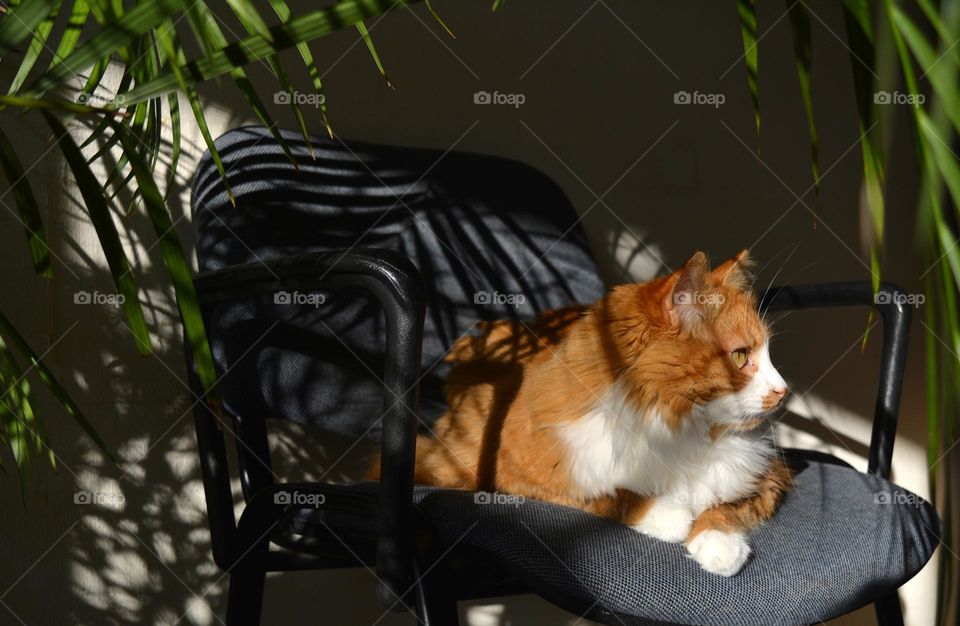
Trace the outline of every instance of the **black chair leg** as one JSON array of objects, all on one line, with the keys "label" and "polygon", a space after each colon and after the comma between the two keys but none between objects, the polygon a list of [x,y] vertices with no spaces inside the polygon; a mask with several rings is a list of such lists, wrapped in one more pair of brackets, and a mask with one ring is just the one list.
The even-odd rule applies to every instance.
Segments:
[{"label": "black chair leg", "polygon": [[878,599],[874,604],[879,626],[903,626],[902,610],[897,591],[895,590]]},{"label": "black chair leg", "polygon": [[424,575],[420,575],[420,566],[416,572],[418,579],[415,589],[417,614],[423,626],[457,626],[459,622],[458,610],[456,597],[443,563],[439,563]]},{"label": "black chair leg", "polygon": [[260,622],[266,572],[260,568],[245,566],[241,563],[231,571],[230,578],[226,626],[258,626]]}]

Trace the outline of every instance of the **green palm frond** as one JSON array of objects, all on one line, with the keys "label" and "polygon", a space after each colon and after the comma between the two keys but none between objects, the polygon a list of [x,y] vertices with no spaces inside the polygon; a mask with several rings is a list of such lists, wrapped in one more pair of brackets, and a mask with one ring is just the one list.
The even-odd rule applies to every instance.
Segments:
[{"label": "green palm frond", "polygon": [[[379,69],[383,67],[362,22],[409,3],[405,0],[345,0],[295,15],[284,0],[270,0],[274,23],[269,23],[250,0],[228,0],[231,10],[247,32],[228,40],[210,4],[202,0],[157,0],[122,3],[99,0],[19,0],[0,12],[0,58],[20,57],[8,85],[0,86],[0,108],[39,112],[50,129],[79,191],[79,200],[96,233],[139,353],[151,352],[151,337],[141,303],[136,270],[128,259],[115,220],[138,209],[148,217],[175,294],[179,315],[194,356],[194,366],[209,402],[217,404],[213,359],[194,288],[188,258],[178,237],[166,203],[182,152],[180,97],[185,99],[232,200],[227,174],[213,140],[197,90],[202,82],[227,74],[257,118],[273,133],[292,163],[294,159],[266,105],[248,77],[247,66],[263,60],[277,77],[281,89],[294,92],[292,76],[280,61],[279,52],[295,47],[321,102],[319,108],[325,130],[333,137],[322,90],[321,75],[308,43],[345,27],[359,27]],[[34,460],[52,454],[33,400],[36,393],[23,374],[36,378],[108,456],[113,457],[89,420],[8,319],[0,313],[0,431],[0,444],[10,449],[24,479]],[[27,247],[36,272],[48,278],[55,271],[43,217],[17,145],[0,129],[0,171],[7,180],[26,233]],[[188,59],[180,40],[185,33],[200,42],[200,56]],[[111,64],[122,70],[118,89],[105,89],[102,82]],[[309,141],[308,122],[295,101],[291,101],[301,134]],[[154,176],[163,151],[169,158],[163,181]],[[126,210],[112,210],[121,191],[130,192]],[[94,175],[94,164],[107,167],[105,178]],[[17,356],[30,362],[28,370],[20,368]]]},{"label": "green palm frond", "polygon": [[24,1],[10,7],[0,25],[0,58],[5,57],[14,47],[32,36],[38,27],[50,14],[56,2],[55,0],[36,0],[32,1]]},{"label": "green palm frond", "polygon": [[[406,0],[344,0],[332,7],[312,12],[293,19],[286,23],[271,27],[269,31],[270,40],[260,35],[252,35],[204,57],[184,64],[180,71],[187,77],[188,87],[199,83],[227,73],[238,65],[247,65],[294,46],[299,42],[308,41],[328,34],[348,25],[354,25],[369,17],[396,7],[411,4]],[[173,91],[179,86],[172,71],[164,73],[144,85],[138,86],[125,95],[125,103],[134,103]]]},{"label": "green palm frond", "polygon": [[788,10],[794,49],[795,60],[801,94],[807,121],[811,153],[811,165],[813,185],[816,194],[819,194],[820,179],[819,160],[819,146],[818,135],[814,115],[811,79],[812,73],[812,47],[811,24],[809,10],[802,2],[787,0],[789,4]]},{"label": "green palm frond", "polygon": [[[958,495],[953,480],[958,462],[953,447],[960,429],[960,325],[960,231],[960,157],[954,149],[960,139],[960,51],[955,44],[960,38],[960,3],[895,0],[843,0],[843,9],[859,127],[867,223],[870,227],[866,242],[874,288],[880,287],[886,214],[885,201],[886,146],[891,140],[894,114],[905,115],[912,127],[920,182],[916,206],[917,244],[928,268],[922,276],[925,294],[924,317],[927,378],[927,453],[931,494],[943,514],[943,542],[949,554],[960,546],[960,529],[953,517]],[[810,133],[815,184],[819,184],[816,130],[812,114],[810,35],[809,9],[801,2],[790,4],[789,12],[797,68]],[[960,578],[960,563],[954,559],[943,559],[939,573],[937,623],[954,623],[957,618],[957,582]],[[756,26],[752,0],[737,0],[745,49],[749,49]],[[747,55],[748,84],[757,115],[756,59]]]},{"label": "green palm frond", "polygon": [[0,163],[11,186],[20,215],[26,232],[35,271],[40,275],[47,277],[52,276],[52,268],[49,248],[47,242],[42,219],[37,202],[18,156],[6,134],[0,129]]},{"label": "green palm frond", "polygon": [[759,59],[757,41],[757,24],[755,0],[736,0],[736,5],[741,31],[741,37],[744,51],[743,59],[747,72],[749,90],[754,110],[756,132],[759,152],[760,117],[758,71],[758,65]]},{"label": "green palm frond", "polygon": [[37,27],[33,32],[29,45],[16,74],[8,90],[10,94],[17,92],[38,59],[45,46],[52,29],[60,8],[60,1],[55,1],[52,6],[49,14]]}]

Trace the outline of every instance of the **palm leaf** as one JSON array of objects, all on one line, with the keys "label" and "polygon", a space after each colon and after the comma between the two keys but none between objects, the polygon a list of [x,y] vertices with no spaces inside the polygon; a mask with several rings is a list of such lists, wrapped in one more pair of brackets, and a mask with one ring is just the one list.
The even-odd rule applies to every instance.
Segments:
[{"label": "palm leaf", "polygon": [[12,48],[31,36],[43,20],[48,17],[56,0],[35,0],[16,5],[9,9],[0,25],[0,58],[5,58]]},{"label": "palm leaf", "polygon": [[[312,54],[306,42],[300,42],[296,46],[313,84],[315,92],[320,98],[318,108],[320,112],[322,120],[331,139],[333,138],[333,132],[328,117],[324,90],[322,85],[321,74],[315,62]],[[283,24],[290,21],[292,13],[285,0],[269,0],[271,5]]]},{"label": "palm leaf", "polygon": [[24,378],[23,371],[8,350],[4,341],[0,337],[0,384],[2,391],[0,398],[0,421],[7,437],[20,477],[21,496],[25,502],[28,471],[35,455],[41,453],[46,442],[37,430],[36,417],[31,404],[29,384]]},{"label": "palm leaf", "polygon": [[[83,149],[104,137],[109,126],[106,115],[100,121],[97,126],[92,129],[85,140],[80,143],[80,148]],[[133,81],[133,77],[128,68],[124,68],[117,90],[121,92],[128,89]],[[87,160],[91,164],[98,159],[112,147],[118,139],[114,137],[110,137],[103,148]],[[88,99],[91,94],[86,94]]]},{"label": "palm leaf", "polygon": [[106,22],[98,32],[77,48],[60,63],[52,67],[30,87],[25,95],[40,96],[96,63],[117,53],[169,18],[173,14],[184,8],[185,0],[154,0],[150,2],[138,3],[133,9],[115,20]]},{"label": "palm leaf", "polygon": [[8,91],[11,94],[16,92],[25,80],[45,47],[49,36],[60,8],[61,0],[56,0],[52,6],[49,15],[37,26],[26,52]]},{"label": "palm leaf", "polygon": [[0,432],[3,432],[5,445],[10,448],[19,477],[22,503],[26,503],[26,488],[29,476],[29,471],[32,460],[31,447],[31,434],[24,425],[22,398],[17,387],[17,380],[16,375],[4,359],[0,357],[0,384],[6,392],[0,403]]},{"label": "palm leaf", "polygon": [[[874,113],[876,88],[874,80],[875,54],[873,30],[873,17],[867,0],[844,0],[844,15],[848,41],[851,52],[851,64],[854,81],[854,89],[861,139],[860,143],[863,162],[867,209],[872,231],[867,237],[868,251],[874,291],[879,290],[881,267],[881,250],[885,210],[883,193],[884,187],[884,163],[882,137],[882,128],[878,126]],[[867,336],[865,332],[864,343]]]},{"label": "palm leaf", "polygon": [[390,81],[384,66],[378,54],[368,30],[363,22],[361,21],[356,23],[356,27],[367,47],[382,78],[384,79],[388,86],[393,87]]},{"label": "palm leaf", "polygon": [[[922,173],[918,218],[922,234],[928,244],[938,241],[942,252],[937,256],[947,260],[955,283],[960,287],[960,254],[953,242],[954,235],[944,213],[942,192],[948,191],[955,207],[960,207],[960,165],[944,137],[950,138],[953,131],[960,128],[956,109],[960,96],[956,83],[957,61],[947,57],[953,45],[943,39],[940,51],[934,52],[933,45],[909,18],[890,0],[886,0],[885,5],[897,43],[907,87],[912,95],[920,92],[908,50],[922,67],[929,68],[926,74],[932,87],[933,101],[927,113],[916,99],[910,110],[914,124],[918,158]],[[938,20],[937,32],[942,36],[947,28],[960,29],[960,12],[954,12],[952,20]]]},{"label": "palm leaf", "polygon": [[86,94],[94,94],[98,88],[103,76],[104,76],[109,65],[110,57],[106,57],[96,62],[90,69],[90,72],[84,86],[81,91]]},{"label": "palm leaf", "polygon": [[56,377],[17,330],[7,317],[0,313],[0,336],[14,349],[27,359],[37,376],[69,414],[107,457],[116,464],[117,459],[80,408]]},{"label": "palm leaf", "polygon": [[[85,148],[89,145],[99,140],[105,135],[108,128],[108,121],[104,118],[100,122],[89,134],[87,138],[80,144],[81,149]],[[134,77],[130,67],[124,65],[121,77],[115,93],[122,93],[128,90],[133,83]],[[87,91],[86,84],[82,94],[86,99],[93,99],[95,94],[94,90]],[[97,154],[88,161],[91,163],[101,155]],[[111,146],[115,144],[117,138],[111,137],[112,143],[108,144]],[[129,109],[125,109],[125,115],[129,115]]]},{"label": "palm leaf", "polygon": [[[291,153],[287,143],[249,79],[243,67],[237,67],[230,71],[230,76],[261,123],[269,130],[289,161],[298,168],[298,163]],[[228,43],[216,19],[203,2],[198,2],[191,5],[187,12],[187,18],[207,54],[226,47]]]},{"label": "palm leaf", "polygon": [[194,355],[198,377],[205,391],[213,391],[216,378],[212,356],[194,286],[190,267],[161,194],[153,179],[151,171],[138,152],[137,141],[126,127],[116,122],[112,122],[113,131],[118,134],[125,153],[129,155],[131,167],[155,232],[158,238],[162,254],[173,284],[182,321]]},{"label": "palm leaf", "polygon": [[[283,91],[290,95],[288,103],[293,113],[300,131],[311,155],[315,158],[310,134],[301,109],[294,95],[296,91],[289,78],[288,74],[276,55],[269,55],[264,59],[278,80]],[[266,38],[270,38],[269,28],[252,5],[245,0],[227,0],[241,23],[249,34],[257,34]]]},{"label": "palm leaf", "polygon": [[[737,0],[737,8],[744,51],[743,59],[747,70],[748,84],[755,115],[756,136],[759,154],[760,118],[758,83],[758,58],[756,9],[754,0]],[[498,7],[495,3],[494,10]]]},{"label": "palm leaf", "polygon": [[[133,108],[133,114],[120,122],[139,137],[146,137],[140,142],[141,150],[153,163],[159,157],[159,137],[157,133],[159,122],[154,123],[159,112],[158,107],[159,97],[136,104]],[[137,83],[156,75],[159,70],[158,47],[155,35],[151,31],[140,43],[136,51],[137,58],[141,60],[127,74]],[[133,178],[133,171],[128,171],[121,181],[117,182],[128,164],[129,155],[123,150],[119,159],[103,187],[105,195],[112,183],[115,189],[107,197],[109,202],[123,191]],[[90,161],[100,157],[120,140],[117,133],[110,133],[108,140]],[[126,213],[132,211],[140,191],[135,189]],[[100,137],[101,133],[91,133],[91,138]],[[105,118],[104,122],[110,123],[110,118]]]},{"label": "palm leaf", "polygon": [[[259,35],[253,35],[197,60],[183,64],[179,70],[189,87],[229,72],[235,67],[249,64],[281,51],[332,32],[344,25],[354,24],[366,18],[389,10],[395,7],[409,4],[418,0],[345,0],[327,8],[312,12],[269,29],[273,43]],[[178,79],[174,72],[169,71],[144,85],[138,86],[125,95],[125,102],[133,103],[173,91],[179,87]]]},{"label": "palm leaf", "polygon": [[179,161],[181,152],[181,122],[178,97],[176,93],[168,94],[168,105],[170,114],[171,128],[171,161],[168,172],[168,177],[166,183],[164,200],[166,200],[172,190]]},{"label": "palm leaf", "polygon": [[928,115],[921,113],[917,116],[921,136],[929,152],[927,159],[931,166],[937,168],[955,204],[960,200],[960,164],[958,164],[957,158],[943,142],[936,124]]},{"label": "palm leaf", "polygon": [[138,290],[131,273],[131,269],[107,204],[101,192],[101,187],[76,143],[56,117],[46,111],[41,112],[58,141],[65,158],[73,174],[87,210],[96,231],[116,287],[123,298],[122,306],[130,328],[135,338],[138,350],[142,354],[149,354],[151,350],[150,338],[138,296]]},{"label": "palm leaf", "polygon": [[225,169],[211,134],[196,91],[188,82],[181,67],[184,57],[182,50],[176,42],[173,23],[169,22],[157,31],[158,40],[168,60],[168,66],[172,70],[181,90],[186,96],[190,105],[201,134],[215,164],[231,203],[235,205],[235,199],[227,177]]},{"label": "palm leaf", "polygon": [[439,14],[433,7],[429,0],[423,0],[428,10],[434,18],[444,29],[452,38],[456,39],[456,37],[452,30],[448,27]]},{"label": "palm leaf", "polygon": [[[953,513],[957,507],[953,477],[956,461],[949,458],[950,448],[956,440],[955,421],[959,409],[956,391],[960,386],[960,324],[956,296],[960,283],[960,254],[956,249],[956,218],[946,207],[948,194],[954,208],[960,212],[960,167],[950,146],[955,144],[958,118],[956,109],[958,102],[957,83],[960,66],[955,43],[960,36],[960,7],[955,3],[941,3],[940,12],[927,0],[918,3],[940,41],[927,36],[928,28],[917,26],[893,0],[885,0],[884,7],[896,45],[907,89],[912,94],[920,94],[919,81],[915,74],[914,61],[923,69],[931,87],[928,107],[924,108],[918,100],[909,108],[921,172],[917,220],[920,245],[927,250],[926,259],[931,264],[924,277],[924,289],[927,296],[926,321],[927,416],[929,475],[931,492],[944,520],[941,540],[948,552],[953,552],[958,542]],[[939,571],[937,623],[948,623],[956,614],[955,594],[958,569],[956,561],[946,561]],[[949,465],[941,468],[939,486],[936,465],[942,461]],[[941,336],[947,337],[948,346],[941,345]]]},{"label": "palm leaf", "polygon": [[[162,139],[162,99],[159,97],[148,101],[147,119],[144,130],[147,138],[146,147],[149,157],[148,166],[152,172],[159,157]],[[147,44],[150,48],[143,69],[142,75],[138,76],[138,80],[145,80],[159,73],[161,65],[161,59],[155,35],[152,31],[147,38]]]},{"label": "palm leaf", "polygon": [[294,114],[296,122],[310,154],[312,158],[316,158],[312,143],[311,136],[302,111],[296,98],[293,97],[296,90],[293,86],[286,71],[275,55],[266,58],[268,63],[273,70],[284,91],[290,94],[289,105]]},{"label": "palm leaf", "polygon": [[87,20],[90,13],[90,8],[86,0],[75,0],[73,4],[67,26],[61,36],[50,63],[48,69],[59,63],[75,49]]},{"label": "palm leaf", "polygon": [[[944,105],[944,109],[956,129],[960,130],[960,95],[956,81],[955,71],[938,71],[956,63],[950,58],[941,59],[925,36],[906,14],[888,0],[890,18],[895,27],[894,34],[902,37],[920,66],[926,68],[931,68],[926,75],[932,88]],[[919,86],[907,59],[903,64],[907,81],[907,87],[911,94],[919,93]],[[946,64],[944,68],[938,68],[940,62]],[[914,107],[920,107],[920,103],[915,100]]]},{"label": "palm leaf", "polygon": [[111,115],[116,115],[116,111],[91,106],[57,98],[39,98],[15,95],[0,95],[0,105],[20,107],[24,109],[55,110],[79,114],[92,114],[97,113]]},{"label": "palm leaf", "polygon": [[52,276],[52,268],[50,252],[47,242],[43,223],[37,202],[18,156],[5,133],[0,128],[0,162],[13,192],[16,204],[25,229],[35,272],[41,276],[48,277]]},{"label": "palm leaf", "polygon": [[820,184],[818,135],[814,115],[811,83],[812,63],[812,46],[810,17],[807,7],[801,2],[794,0],[788,7],[796,67],[807,121],[811,153],[811,162],[814,192],[818,195]]},{"label": "palm leaf", "polygon": [[245,28],[261,35],[269,39],[268,27],[261,17],[255,6],[247,0],[225,0]]}]

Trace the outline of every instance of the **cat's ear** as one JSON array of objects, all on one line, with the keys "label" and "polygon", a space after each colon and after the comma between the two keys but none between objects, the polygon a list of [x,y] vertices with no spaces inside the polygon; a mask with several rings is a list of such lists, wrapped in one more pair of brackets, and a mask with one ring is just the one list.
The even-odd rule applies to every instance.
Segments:
[{"label": "cat's ear", "polygon": [[713,278],[716,283],[737,289],[742,291],[746,291],[752,283],[752,276],[751,271],[753,267],[753,263],[749,256],[748,249],[744,249],[730,259],[724,262],[715,268],[712,273]]},{"label": "cat's ear", "polygon": [[682,268],[671,275],[667,283],[668,287],[663,305],[668,318],[672,325],[687,323],[697,320],[701,316],[699,312],[701,297],[709,287],[711,278],[708,258],[704,252],[698,251],[686,262]]}]

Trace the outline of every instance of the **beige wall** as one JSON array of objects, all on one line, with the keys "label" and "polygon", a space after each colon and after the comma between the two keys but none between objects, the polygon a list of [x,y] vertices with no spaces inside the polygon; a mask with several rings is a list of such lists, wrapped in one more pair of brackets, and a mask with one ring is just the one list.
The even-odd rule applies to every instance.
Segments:
[{"label": "beige wall", "polygon": [[[810,192],[808,142],[782,3],[759,3],[761,40],[762,161],[753,155],[754,131],[734,2],[639,3],[620,0],[563,3],[510,0],[501,14],[491,14],[488,2],[436,1],[435,5],[458,36],[449,40],[421,6],[370,24],[395,89],[385,86],[353,29],[311,46],[322,64],[333,128],[344,137],[385,143],[458,149],[506,156],[532,164],[552,176],[576,205],[605,275],[610,281],[651,277],[662,261],[673,267],[699,248],[718,258],[749,246],[760,265],[759,283],[868,278],[858,255],[859,148],[842,18],[836,2],[808,1],[814,14],[814,89],[825,175],[818,199]],[[139,359],[117,308],[73,304],[76,291],[112,291],[93,233],[54,149],[31,171],[59,262],[52,282],[32,277],[19,224],[3,210],[4,308],[40,350],[52,345],[47,358],[124,460],[120,468],[109,467],[60,410],[46,405],[49,429],[61,458],[59,476],[30,484],[23,508],[15,474],[0,475],[3,503],[0,519],[0,597],[26,624],[107,623],[216,624],[224,609],[225,581],[210,560],[204,508],[172,302],[161,262],[149,226],[139,215],[121,220],[148,301],[147,314],[156,335],[156,355]],[[862,356],[855,345],[867,321],[864,312],[799,313],[779,322],[774,357],[793,387],[795,412],[822,418],[791,420],[781,435],[787,443],[819,446],[864,466],[878,362],[878,334]],[[264,624],[295,623],[321,618],[335,624],[370,624],[382,613],[370,597],[374,580],[368,571],[271,576],[268,585]],[[897,481],[925,496],[922,335],[916,323],[894,466]],[[894,151],[887,277],[916,292],[924,269],[914,251],[909,150]],[[470,608],[470,624],[557,624],[577,621],[533,597]],[[215,135],[251,120],[235,90],[226,83],[202,88]],[[49,136],[34,113],[22,122],[8,111],[0,119],[31,162],[45,152]],[[910,625],[932,624],[933,566],[929,566],[902,593]],[[190,126],[187,153],[178,170],[174,217],[188,212],[188,183],[203,141]],[[335,459],[319,439],[309,446],[289,430],[278,437],[277,446],[295,446],[317,468]],[[674,104],[676,91],[724,94],[720,108]],[[474,94],[478,91],[524,94],[523,106],[475,105]],[[124,498],[104,505],[76,505],[72,496],[78,488]],[[276,87],[260,64],[250,72],[267,96]],[[285,59],[305,92],[309,85],[293,54]],[[836,623],[873,623],[870,608]],[[276,118],[293,125],[285,107],[270,105]],[[409,616],[388,616],[381,624],[413,624]],[[188,214],[177,226],[185,241],[191,240]],[[319,115],[307,108],[308,119],[319,133]],[[16,623],[8,612],[0,623]]]}]

